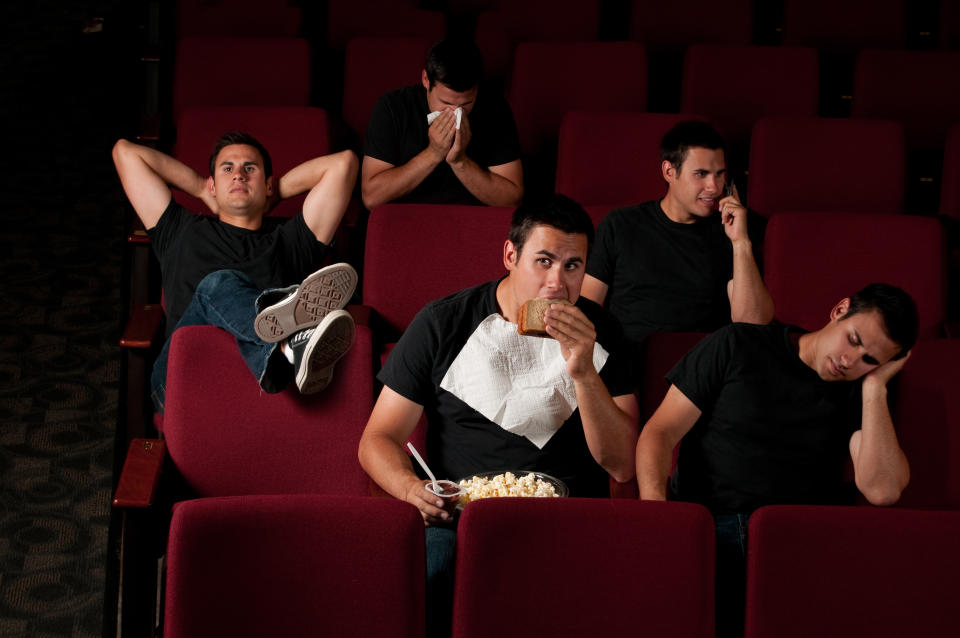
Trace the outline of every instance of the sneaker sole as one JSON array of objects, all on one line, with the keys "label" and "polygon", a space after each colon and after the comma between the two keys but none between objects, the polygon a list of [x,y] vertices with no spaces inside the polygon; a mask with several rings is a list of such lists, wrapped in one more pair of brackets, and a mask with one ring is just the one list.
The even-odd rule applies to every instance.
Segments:
[{"label": "sneaker sole", "polygon": [[326,388],[332,380],[335,365],[347,352],[353,344],[355,333],[355,326],[352,316],[345,311],[333,312],[318,325],[316,332],[312,335],[303,355],[304,361],[297,371],[295,382],[301,394],[316,393]]},{"label": "sneaker sole", "polygon": [[343,308],[349,301],[355,289],[358,278],[356,271],[347,263],[328,266],[308,276],[300,285],[294,295],[263,309],[257,316],[255,322],[255,331],[259,338],[268,343],[278,342],[301,330],[318,325],[330,312]]}]

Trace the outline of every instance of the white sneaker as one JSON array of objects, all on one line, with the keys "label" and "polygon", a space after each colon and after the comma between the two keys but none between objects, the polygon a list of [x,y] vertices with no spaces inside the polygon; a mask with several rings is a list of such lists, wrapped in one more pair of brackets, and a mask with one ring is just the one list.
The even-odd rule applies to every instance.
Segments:
[{"label": "white sneaker", "polygon": [[359,277],[353,267],[345,263],[331,264],[311,274],[290,294],[280,301],[268,306],[260,311],[255,320],[255,332],[264,342],[273,343],[283,340],[300,331],[315,326],[332,311],[342,309],[349,301],[353,294]]}]

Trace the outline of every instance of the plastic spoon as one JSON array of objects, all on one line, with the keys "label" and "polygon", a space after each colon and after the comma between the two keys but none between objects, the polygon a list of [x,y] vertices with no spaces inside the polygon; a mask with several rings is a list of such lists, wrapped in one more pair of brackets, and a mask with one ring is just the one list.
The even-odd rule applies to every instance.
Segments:
[{"label": "plastic spoon", "polygon": [[424,460],[415,448],[411,442],[407,442],[407,446],[410,451],[419,464],[423,469],[431,480],[434,493],[440,494],[440,490],[437,483],[435,476],[427,465]]}]

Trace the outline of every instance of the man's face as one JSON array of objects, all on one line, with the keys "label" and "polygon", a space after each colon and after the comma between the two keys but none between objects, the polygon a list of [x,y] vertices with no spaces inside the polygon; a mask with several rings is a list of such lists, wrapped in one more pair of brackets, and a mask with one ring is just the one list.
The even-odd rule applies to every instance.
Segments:
[{"label": "man's face", "polygon": [[506,241],[504,259],[518,304],[535,297],[562,299],[574,302],[578,299],[584,275],[588,244],[586,235],[567,233],[550,226],[538,225],[531,231],[518,255],[512,242]]},{"label": "man's face", "polygon": [[662,163],[662,172],[669,185],[667,196],[670,206],[681,211],[687,219],[707,217],[715,211],[717,202],[722,198],[726,179],[726,172],[724,152],[720,149],[713,150],[700,147],[690,147],[679,170],[667,161]]},{"label": "man's face", "polygon": [[427,92],[427,100],[429,112],[451,110],[461,107],[465,113],[469,115],[475,104],[478,92],[478,86],[462,92],[455,91],[445,84],[437,82],[431,88],[425,70],[422,75],[422,84]]},{"label": "man's face", "polygon": [[845,318],[849,307],[849,300],[845,299],[832,310],[830,323],[820,331],[814,362],[814,369],[824,381],[850,381],[858,379],[877,367],[887,362],[900,352],[900,346],[890,339],[885,332],[882,315],[876,310],[858,313]]},{"label": "man's face", "polygon": [[255,147],[243,144],[233,144],[225,147],[219,152],[215,161],[215,169],[210,187],[221,211],[235,215],[253,215],[265,212],[267,199],[273,193],[273,182],[265,174],[262,157]]}]

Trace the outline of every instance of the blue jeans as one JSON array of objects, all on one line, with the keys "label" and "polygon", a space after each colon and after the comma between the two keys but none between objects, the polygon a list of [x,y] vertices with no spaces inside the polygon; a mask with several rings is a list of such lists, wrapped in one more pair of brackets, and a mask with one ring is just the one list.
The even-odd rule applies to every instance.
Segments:
[{"label": "blue jeans", "polygon": [[749,515],[745,514],[714,515],[716,534],[716,576],[715,593],[716,615],[716,638],[742,638],[744,630],[747,532]]},{"label": "blue jeans", "polygon": [[452,629],[452,609],[455,565],[456,531],[455,527],[429,526],[425,528],[426,534],[426,638],[441,638],[450,636]]},{"label": "blue jeans", "polygon": [[[177,324],[176,329],[186,326],[201,325],[211,325],[224,329],[235,337],[242,358],[264,391],[270,393],[281,391],[293,378],[292,367],[275,343],[264,342],[255,334],[254,323],[257,313],[257,299],[263,295],[285,292],[296,287],[281,291],[275,290],[262,291],[256,287],[248,276],[237,270],[220,270],[209,274],[198,284],[193,297]],[[167,366],[170,343],[168,338],[155,362],[151,377],[151,397],[157,411],[162,413],[164,408]]]}]

